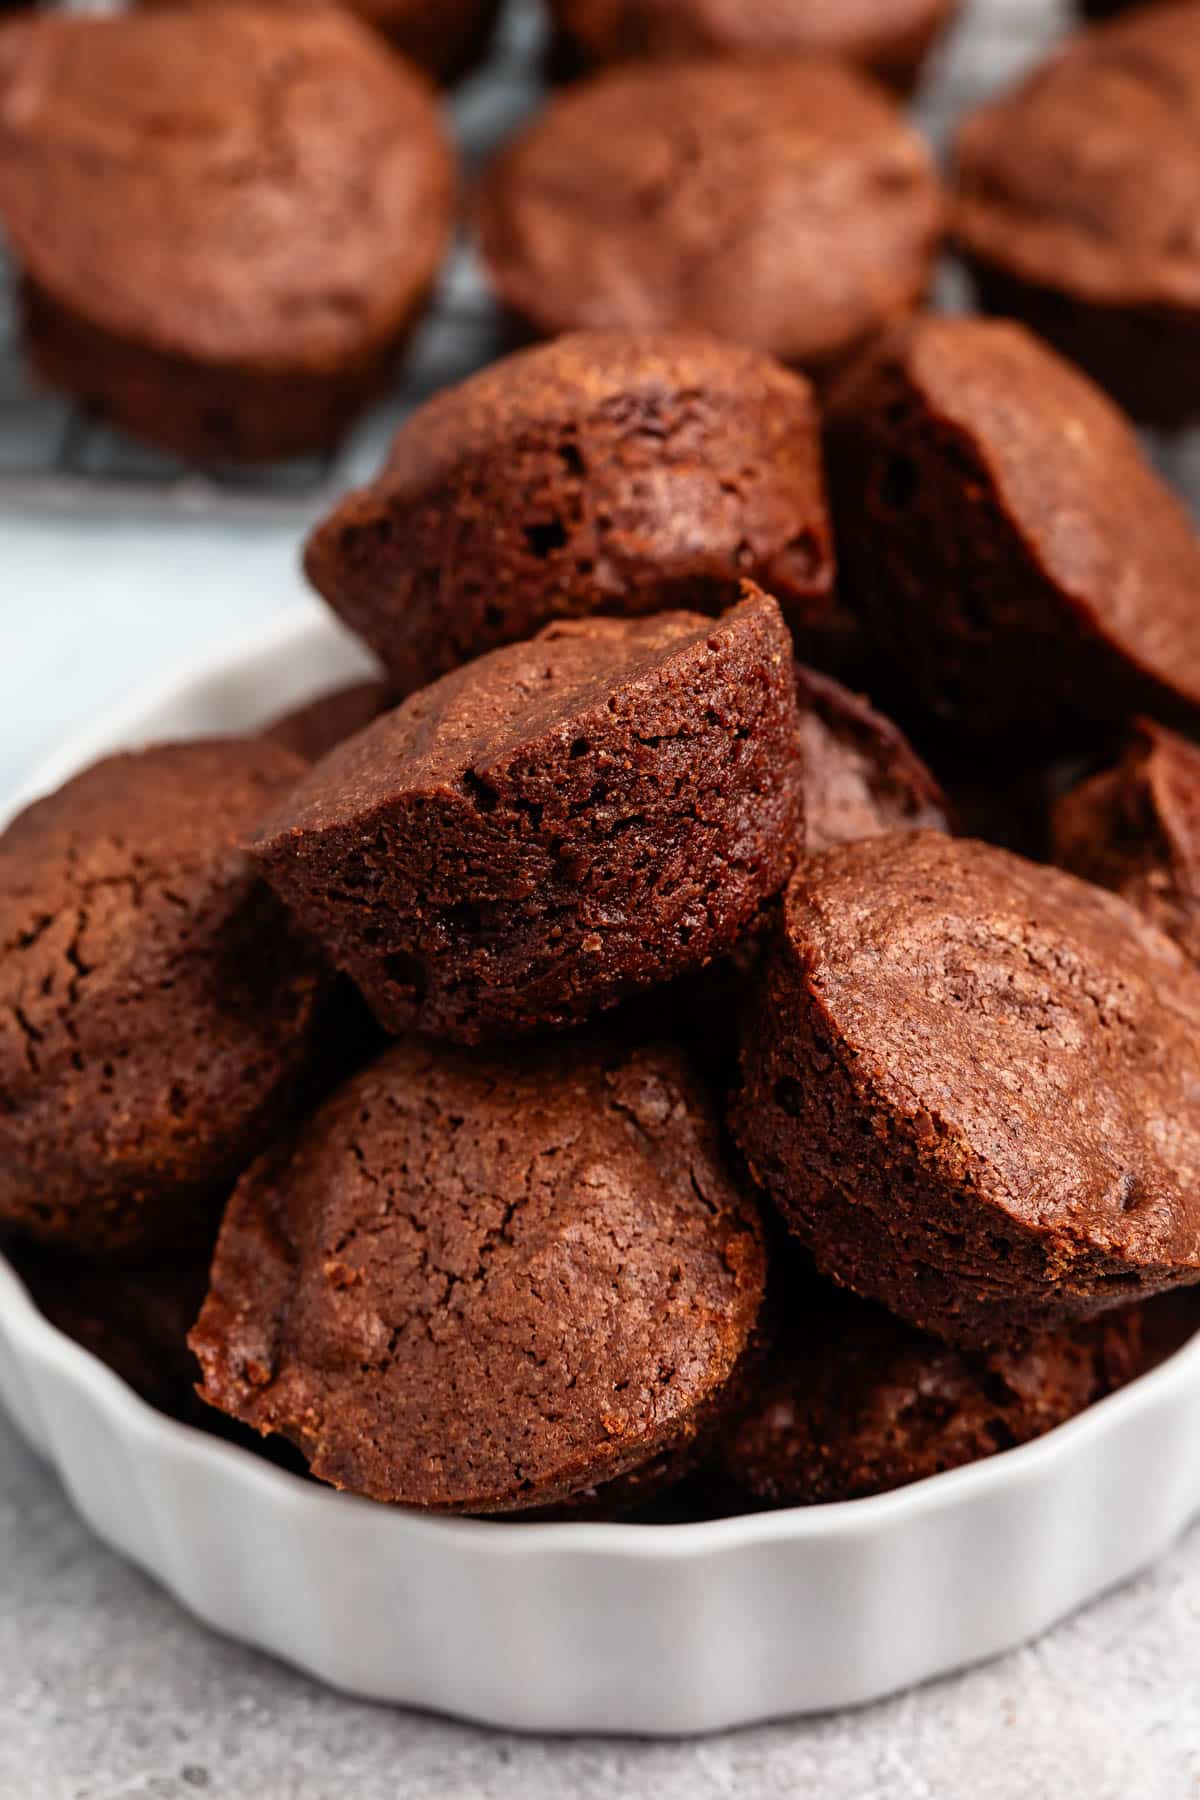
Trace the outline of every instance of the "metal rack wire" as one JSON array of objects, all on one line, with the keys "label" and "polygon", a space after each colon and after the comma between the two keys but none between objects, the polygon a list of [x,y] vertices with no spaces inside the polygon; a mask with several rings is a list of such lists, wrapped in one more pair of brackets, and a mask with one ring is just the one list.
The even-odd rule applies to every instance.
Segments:
[{"label": "metal rack wire", "polygon": [[[457,245],[395,388],[334,454],[266,468],[199,470],[124,437],[31,383],[22,364],[9,274],[0,267],[0,509],[246,515],[294,523],[316,512],[330,497],[373,472],[399,419],[432,392],[488,361],[502,345],[501,331],[467,242]],[[1057,35],[1064,23],[1063,0],[967,0],[964,20],[936,63],[915,105],[917,119],[939,145],[962,109],[1007,82]],[[449,104],[467,167],[474,167],[540,101],[543,22],[535,0],[511,0],[489,66],[462,88]]]}]

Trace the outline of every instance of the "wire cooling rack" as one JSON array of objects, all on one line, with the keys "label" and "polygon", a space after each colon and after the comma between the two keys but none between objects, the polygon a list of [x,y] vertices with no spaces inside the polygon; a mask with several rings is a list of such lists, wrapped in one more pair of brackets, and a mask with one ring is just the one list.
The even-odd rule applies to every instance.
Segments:
[{"label": "wire cooling rack", "polygon": [[[501,327],[467,242],[455,246],[429,314],[413,343],[396,386],[339,448],[328,456],[255,469],[200,470],[121,435],[31,383],[22,364],[9,272],[0,267],[0,508],[230,514],[297,520],[313,514],[333,495],[373,473],[400,418],[433,392],[491,359],[502,344]],[[966,0],[963,20],[938,55],[914,104],[915,117],[939,147],[962,110],[997,89],[1038,58],[1068,24],[1067,0]],[[542,99],[544,24],[536,0],[510,0],[488,65],[458,91],[448,105],[467,166],[474,168]],[[955,306],[961,294],[950,268],[940,290],[943,304]]]}]

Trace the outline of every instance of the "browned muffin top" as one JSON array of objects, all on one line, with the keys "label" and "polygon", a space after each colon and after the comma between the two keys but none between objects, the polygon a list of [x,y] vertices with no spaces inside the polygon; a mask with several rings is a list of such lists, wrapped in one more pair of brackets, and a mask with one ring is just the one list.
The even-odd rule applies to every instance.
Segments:
[{"label": "browned muffin top", "polygon": [[897,346],[897,358],[913,387],[941,423],[967,438],[992,481],[1007,519],[1075,610],[1098,617],[1107,636],[1127,641],[1131,656],[1200,696],[1200,633],[1195,595],[1200,572],[1200,544],[1188,512],[1147,461],[1127,420],[1087,378],[1045,349],[1021,327],[996,321],[929,319],[909,328]]},{"label": "browned muffin top", "polygon": [[1200,305],[1200,163],[1195,146],[1200,117],[1200,10],[1189,3],[1154,6],[1073,38],[1008,94],[970,114],[959,130],[956,152],[959,180],[955,227],[969,251],[1052,288],[1066,282],[1073,292],[1099,302],[1159,302],[1193,308]]},{"label": "browned muffin top", "polygon": [[450,150],[426,85],[361,24],[337,9],[246,4],[141,11],[109,17],[43,15],[6,25],[0,33],[0,215],[16,256],[37,285],[99,328],[210,362],[323,367],[372,350],[396,334],[435,269],[449,228],[454,176]]},{"label": "browned muffin top", "polygon": [[856,72],[832,61],[783,58],[622,67],[569,89],[501,153],[485,176],[480,215],[483,252],[498,292],[514,313],[544,333],[601,325],[645,329],[697,324],[805,367],[824,368],[913,308],[924,292],[942,224],[942,202],[929,151],[885,96]]},{"label": "browned muffin top", "polygon": [[853,599],[864,609],[932,708],[974,732],[1025,724],[1038,733],[1069,732],[1083,721],[1111,721],[1135,707],[1200,720],[1200,543],[1188,512],[1144,456],[1131,423],[1089,379],[1018,325],[986,319],[928,317],[900,328],[838,394],[831,436],[835,495]]},{"label": "browned muffin top", "polygon": [[385,662],[401,692],[409,692],[480,652],[528,636],[555,617],[601,612],[635,614],[682,606],[715,612],[732,599],[743,576],[761,582],[797,621],[821,616],[829,604],[834,569],[817,414],[809,383],[761,354],[694,332],[588,332],[510,355],[435,396],[403,423],[377,480],[343,500],[308,541],[305,570],[319,591]]},{"label": "browned muffin top", "polygon": [[380,1500],[458,1511],[497,1512],[549,1505],[621,1477],[688,1443],[713,1412],[750,1341],[762,1297],[766,1259],[759,1218],[722,1168],[713,1118],[675,1049],[621,1053],[578,1046],[487,1057],[400,1043],[330,1100],[292,1144],[265,1158],[241,1183],[228,1209],[213,1267],[211,1292],[190,1342],[204,1369],[204,1398],[263,1432],[281,1432],[299,1445],[319,1478]]},{"label": "browned muffin top", "polygon": [[1176,947],[1122,900],[1065,874],[976,842],[910,832],[838,846],[801,864],[785,898],[783,926],[772,947],[744,1041],[745,1085],[737,1116],[739,1135],[754,1168],[825,1271],[927,1329],[962,1343],[995,1341],[1093,1312],[1200,1274],[1200,978]]},{"label": "browned muffin top", "polygon": [[[855,1085],[888,1096],[905,1115],[915,1141],[944,1166],[975,1168],[1013,1218],[1045,1228],[1058,1210],[1077,1236],[1093,1224],[1110,1246],[1193,1254],[1200,1246],[1200,1208],[1192,1172],[1200,1167],[1200,1111],[1194,1103],[1200,985],[1162,936],[1142,924],[1132,909],[1072,878],[978,843],[919,834],[837,847],[799,873],[787,897],[788,932],[807,969],[815,1006],[838,1037],[856,1049]],[[918,1114],[923,1102],[942,1126],[924,1140]]]}]

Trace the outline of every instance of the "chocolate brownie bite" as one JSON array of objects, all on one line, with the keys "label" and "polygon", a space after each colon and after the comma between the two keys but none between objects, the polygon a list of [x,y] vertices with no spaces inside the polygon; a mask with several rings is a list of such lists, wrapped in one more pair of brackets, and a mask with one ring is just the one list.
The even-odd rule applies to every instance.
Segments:
[{"label": "chocolate brownie bite", "polygon": [[715,613],[735,598],[740,578],[754,579],[776,595],[792,623],[823,617],[832,602],[833,563],[817,414],[809,384],[763,356],[698,333],[627,334],[583,333],[509,356],[432,399],[404,422],[378,479],[344,499],[308,540],[305,571],[326,601],[379,655],[401,693],[408,693],[477,654],[529,636],[555,617],[607,613],[637,615],[677,606]]},{"label": "chocolate brownie bite", "polygon": [[309,1060],[322,978],[315,954],[289,931],[283,910],[243,850],[244,841],[290,790],[305,766],[281,748],[257,740],[217,739],[105,758],[20,814],[0,838],[0,1224],[77,1253],[172,1252],[204,1229],[235,1178],[285,1116]]},{"label": "chocolate brownie bite", "polygon": [[958,0],[780,0],[770,7],[747,6],[744,0],[549,0],[558,38],[558,57],[566,68],[584,68],[628,61],[680,59],[687,56],[820,54],[856,64],[889,86],[904,92],[913,86],[936,39],[958,10]]},{"label": "chocolate brownie bite", "polygon": [[588,1499],[656,1464],[681,1470],[702,1443],[753,1340],[766,1274],[762,1221],[722,1164],[715,1118],[677,1049],[510,1049],[500,1058],[403,1041],[337,1093],[295,1138],[269,1154],[238,1184],[221,1229],[208,1299],[190,1341],[204,1371],[203,1398],[263,1433],[281,1433],[301,1448],[317,1478],[374,1499],[451,1512],[504,1513]]},{"label": "chocolate brownie bite", "polygon": [[929,150],[883,92],[854,70],[831,60],[779,56],[620,67],[569,88],[502,150],[484,174],[479,213],[481,248],[497,296],[522,325],[543,336],[578,328],[611,327],[640,330],[697,325],[825,377],[924,299],[943,226],[943,199]]},{"label": "chocolate brownie bite", "polygon": [[127,430],[180,455],[204,461],[259,460],[328,448],[385,382],[436,276],[452,223],[455,179],[452,153],[425,81],[344,11],[241,4],[165,7],[103,17],[48,14],[6,25],[0,35],[0,221],[24,276],[24,324],[28,351],[41,378]]},{"label": "chocolate brownie bite", "polygon": [[949,829],[948,803],[940,785],[899,729],[860,696],[818,671],[797,664],[796,676],[804,789],[806,848],[813,854],[835,843],[906,829]]},{"label": "chocolate brownie bite", "polygon": [[790,642],[775,602],[757,592],[715,622],[689,613],[559,622],[528,642],[484,656],[413,696],[325,759],[266,822],[252,850],[278,893],[362,991],[384,1027],[470,1042],[574,1023],[627,995],[700,966],[735,943],[783,882],[804,839]]},{"label": "chocolate brownie bite", "polygon": [[781,1506],[836,1502],[888,1491],[1031,1441],[1063,1423],[1142,1372],[1142,1307],[1127,1307],[1067,1329],[1041,1333],[1022,1345],[967,1352],[953,1348],[896,1320],[880,1308],[814,1282],[794,1296],[786,1325],[761,1373],[752,1401],[722,1433],[716,1464],[733,1487],[760,1505]]},{"label": "chocolate brownie bite", "polygon": [[1200,748],[1143,718],[1133,723],[1122,755],[1116,766],[1088,778],[1059,799],[1052,817],[1053,861],[1094,883],[1117,892],[1144,913],[1195,962],[1200,960]]},{"label": "chocolate brownie bite", "polygon": [[938,720],[962,734],[1008,742],[1022,759],[1050,746],[1068,748],[1139,709],[1186,727],[1200,727],[1200,543],[1186,509],[1146,461],[1130,424],[1092,382],[1017,324],[976,319],[928,317],[901,329],[838,393],[828,436],[835,516],[847,592],[892,664]]},{"label": "chocolate brownie bite", "polygon": [[954,230],[988,308],[1022,318],[1105,385],[1137,419],[1165,426],[1184,424],[1200,415],[1200,160],[1200,9],[1192,4],[1154,5],[1072,38],[1012,91],[968,116],[958,132]]},{"label": "chocolate brownie bite", "polygon": [[1172,943],[1118,897],[979,842],[909,832],[839,845],[801,864],[786,894],[780,924],[752,997],[743,1043],[743,1087],[734,1109],[736,1134],[758,1178],[825,1274],[918,1326],[966,1347],[1013,1340],[1200,1278],[1200,976]]},{"label": "chocolate brownie bite", "polygon": [[324,693],[276,718],[265,727],[263,735],[309,763],[320,761],[331,750],[364,728],[386,710],[391,700],[387,682],[373,678]]}]

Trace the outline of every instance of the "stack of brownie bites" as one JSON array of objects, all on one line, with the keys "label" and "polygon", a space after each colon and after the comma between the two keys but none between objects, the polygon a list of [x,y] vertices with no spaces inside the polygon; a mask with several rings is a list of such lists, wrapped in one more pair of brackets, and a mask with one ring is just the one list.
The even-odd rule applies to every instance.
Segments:
[{"label": "stack of brownie bites", "polygon": [[[402,424],[380,473],[318,520],[303,553],[311,586],[376,656],[379,675],[239,737],[163,744],[102,760],[20,814],[0,839],[0,1219],[38,1303],[156,1405],[369,1499],[464,1514],[662,1518],[866,1496],[1031,1440],[1138,1375],[1188,1326],[1156,1297],[1200,1281],[1200,539],[1106,386],[1155,419],[1198,411],[1200,8],[1160,7],[1093,28],[959,131],[953,195],[896,104],[952,8],[942,0],[741,6],[714,0],[557,0],[553,66],[573,78],[484,171],[471,205],[488,279],[529,343],[429,399]],[[491,8],[358,5],[348,12],[192,1],[103,19],[36,17],[0,30],[0,213],[24,271],[27,342],[43,375],[153,440],[194,455],[255,456],[328,443],[379,389],[432,284],[453,212],[453,167],[429,84],[396,47],[448,80],[478,53]],[[947,231],[1014,318],[935,316],[923,303]]]}]

